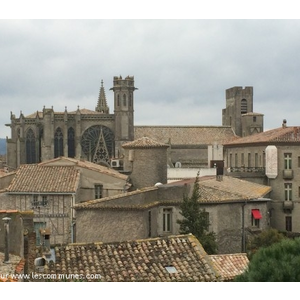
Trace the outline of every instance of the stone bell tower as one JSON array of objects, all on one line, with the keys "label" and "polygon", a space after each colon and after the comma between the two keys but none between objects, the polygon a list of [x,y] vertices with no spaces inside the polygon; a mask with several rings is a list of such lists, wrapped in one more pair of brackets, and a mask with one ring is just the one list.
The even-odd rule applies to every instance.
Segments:
[{"label": "stone bell tower", "polygon": [[134,92],[137,88],[134,87],[134,76],[128,76],[124,79],[122,79],[122,76],[114,76],[113,87],[109,90],[113,90],[114,94],[114,104],[115,126],[115,156],[118,158],[123,158],[123,152],[122,145],[124,142],[133,141],[134,139]]}]

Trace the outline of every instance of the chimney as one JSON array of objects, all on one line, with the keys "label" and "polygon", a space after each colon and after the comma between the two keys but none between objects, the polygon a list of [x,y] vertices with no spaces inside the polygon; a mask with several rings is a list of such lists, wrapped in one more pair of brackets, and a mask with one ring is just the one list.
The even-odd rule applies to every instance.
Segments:
[{"label": "chimney", "polygon": [[9,221],[12,219],[8,217],[5,217],[1,219],[4,221],[5,237],[4,246],[5,244],[5,254],[4,263],[10,263],[9,258]]},{"label": "chimney", "polygon": [[287,120],[285,119],[283,119],[282,128],[286,128]]}]

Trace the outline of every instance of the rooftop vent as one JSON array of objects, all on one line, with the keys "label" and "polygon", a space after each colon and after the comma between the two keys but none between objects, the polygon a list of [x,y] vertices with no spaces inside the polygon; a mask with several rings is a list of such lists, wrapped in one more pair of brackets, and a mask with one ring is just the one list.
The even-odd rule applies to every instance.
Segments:
[{"label": "rooftop vent", "polygon": [[283,119],[282,128],[286,128],[287,122],[287,120],[285,119]]}]

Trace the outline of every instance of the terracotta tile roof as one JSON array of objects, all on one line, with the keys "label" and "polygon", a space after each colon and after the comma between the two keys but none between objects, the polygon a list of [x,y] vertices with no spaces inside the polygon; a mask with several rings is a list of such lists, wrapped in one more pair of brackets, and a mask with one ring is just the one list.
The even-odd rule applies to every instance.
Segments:
[{"label": "terracotta tile roof", "polygon": [[200,180],[199,186],[200,188],[201,202],[221,202],[225,201],[246,200],[261,198],[268,194],[271,190],[271,187],[240,179],[229,176],[223,176],[223,179],[220,181],[216,180],[216,178],[212,178],[208,180]]},{"label": "terracotta tile roof", "polygon": [[[135,281],[146,282],[157,282],[178,281],[185,282],[189,281],[200,282],[212,282],[220,280],[220,276],[216,270],[212,262],[200,243],[192,234],[186,235],[171,236],[162,238],[154,238],[141,240],[127,241],[116,243],[71,244],[64,246],[59,246],[55,247],[55,262],[48,264],[43,273],[54,274],[71,274],[81,276],[83,281],[125,282],[131,282]],[[91,275],[95,277],[101,274],[101,279],[89,279]]]},{"label": "terracotta tile roof", "polygon": [[230,126],[162,126],[135,126],[135,138],[137,139],[146,136],[157,141],[161,143],[176,145],[211,145],[215,143],[215,142],[221,144],[231,141],[237,138]]},{"label": "terracotta tile roof", "polygon": [[[271,191],[271,187],[239,179],[229,176],[223,176],[223,181],[217,181],[215,176],[204,176],[199,178],[200,197],[199,202],[206,203],[215,203],[232,202],[250,200],[255,200],[263,197]],[[83,203],[76,204],[74,207],[76,210],[85,209],[120,210],[142,210],[161,205],[179,205],[183,199],[183,195],[178,195],[178,198],[172,198],[172,200],[162,200],[152,194],[152,197],[146,197],[146,193],[147,193],[157,190],[162,187],[165,188],[171,187],[175,185],[181,186],[194,184],[195,179],[187,179],[180,181],[174,182],[157,187],[144,188],[140,190],[129,192],[94,200],[87,201]],[[135,195],[140,195],[144,193],[145,197],[140,196],[136,198],[136,201],[133,201]]]},{"label": "terracotta tile roof", "polygon": [[[53,165],[54,162],[57,166],[59,165],[64,166],[68,164],[96,171],[106,175],[115,177],[121,179],[125,180],[129,177],[128,176],[121,173],[114,169],[97,164],[94,163],[89,161],[83,160],[79,160],[74,158],[66,157],[60,157],[53,159],[39,163],[39,165],[44,166],[49,165]],[[61,162],[61,164],[58,163]]]},{"label": "terracotta tile roof", "polygon": [[79,183],[80,173],[75,167],[71,166],[46,166],[30,164],[28,165],[21,165],[7,190],[8,192],[13,193],[21,193],[19,192],[26,193],[75,193],[77,189]]},{"label": "terracotta tile roof", "polygon": [[238,253],[234,254],[211,255],[210,254],[210,259],[212,260],[215,267],[218,271],[221,276],[223,281],[232,281],[236,276],[241,274],[247,269],[249,262],[249,260],[246,254],[247,253]]},{"label": "terracotta tile roof", "polygon": [[9,254],[9,263],[4,263],[5,256],[4,253],[0,252],[0,282],[15,282],[22,281],[21,278],[18,278],[18,275],[23,273],[24,268],[25,264],[25,259],[19,256],[11,254]]},{"label": "terracotta tile roof", "polygon": [[158,142],[154,140],[144,136],[144,137],[139,138],[131,142],[124,143],[122,146],[124,148],[162,148],[166,147],[165,148],[169,147],[169,145],[161,143]]},{"label": "terracotta tile roof", "polygon": [[239,138],[233,141],[225,143],[224,145],[227,146],[231,146],[247,144],[268,143],[284,143],[293,142],[300,143],[300,127],[281,127],[279,128],[278,128],[266,131],[249,136],[241,138]]},{"label": "terracotta tile roof", "polygon": [[[130,209],[137,208],[143,209],[145,206],[143,202],[138,199],[138,203],[136,205],[130,204],[132,205],[127,205],[125,201],[126,201],[126,198],[140,194],[144,194],[159,189],[156,187],[147,187],[142,189],[115,195],[99,199],[91,200],[76,204],[74,206],[75,209],[81,209],[108,208],[126,208]],[[117,205],[117,206],[113,204],[113,200],[117,200],[121,199],[124,198],[124,203],[121,205]],[[155,206],[157,203],[157,201],[155,201]],[[153,206],[153,202],[151,202],[152,207]]]}]

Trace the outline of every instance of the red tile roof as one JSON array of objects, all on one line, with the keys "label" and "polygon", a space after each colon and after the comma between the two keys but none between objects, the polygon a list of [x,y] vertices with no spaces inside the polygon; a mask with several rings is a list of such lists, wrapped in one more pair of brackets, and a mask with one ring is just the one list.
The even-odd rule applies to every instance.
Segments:
[{"label": "red tile roof", "polygon": [[8,192],[13,193],[75,193],[77,189],[79,183],[80,173],[74,166],[46,166],[30,164],[28,165],[23,165],[17,170],[16,174],[7,190]]},{"label": "red tile roof", "polygon": [[[200,197],[198,202],[207,203],[215,203],[232,202],[248,200],[254,200],[260,198],[262,198],[272,191],[271,187],[248,181],[235,178],[231,176],[224,176],[221,181],[216,180],[216,176],[205,176],[199,178]],[[182,202],[183,196],[179,195],[171,200],[162,200],[155,196],[151,196],[151,202],[148,197],[143,198],[142,196],[152,192],[159,189],[160,187],[149,187],[143,189],[94,200],[92,200],[77,204],[73,207],[77,210],[84,209],[105,209],[128,210],[143,210],[155,206],[172,204],[174,205],[178,205]],[[178,181],[163,185],[161,187],[166,188],[176,185],[182,186],[187,185],[193,185],[196,179],[185,179],[187,180]],[[136,198],[136,202],[133,202],[134,196],[140,194],[141,196]],[[130,198],[129,205],[126,199]],[[123,198],[122,203],[118,200]],[[115,204],[116,200],[118,204]]]},{"label": "red tile roof", "polygon": [[[59,246],[55,247],[55,262],[48,264],[43,273],[56,274],[71,274],[81,276],[81,281],[129,282],[132,281],[141,281],[145,282],[158,281],[164,282],[169,281],[179,281],[183,282],[190,281],[199,281],[208,282],[219,281],[220,277],[209,257],[199,242],[192,234],[187,235],[182,235],[131,241],[115,243],[72,244],[65,246]],[[97,276],[101,274],[101,279]]]},{"label": "red tile roof", "polygon": [[65,166],[70,165],[91,170],[102,173],[103,174],[125,180],[129,177],[128,176],[121,173],[114,169],[97,164],[94,163],[89,161],[83,160],[79,160],[74,158],[66,157],[59,157],[57,158],[56,158],[39,163],[39,165],[44,166],[48,165]]},{"label": "red tile roof", "polygon": [[222,144],[236,139],[237,137],[234,133],[231,127],[227,126],[135,126],[135,138],[137,139],[146,136],[159,142],[160,143],[176,145],[211,145],[215,143]]},{"label": "red tile roof", "polygon": [[247,269],[249,262],[249,260],[246,254],[247,253],[238,253],[236,254],[230,254],[214,255],[210,255],[210,259],[213,261],[214,265],[220,274],[221,274],[223,281],[229,281],[233,280],[236,276],[241,274]]},{"label": "red tile roof", "polygon": [[147,137],[142,137],[140,138],[135,140],[131,142],[124,143],[122,146],[124,148],[165,148],[169,147],[169,145],[160,143],[154,140]]},{"label": "red tile roof", "polygon": [[224,143],[224,146],[231,146],[247,144],[270,143],[284,143],[295,142],[299,144],[300,142],[300,127],[280,127],[282,128],[278,128],[266,131],[249,136],[245,137],[239,138],[230,142]]}]

